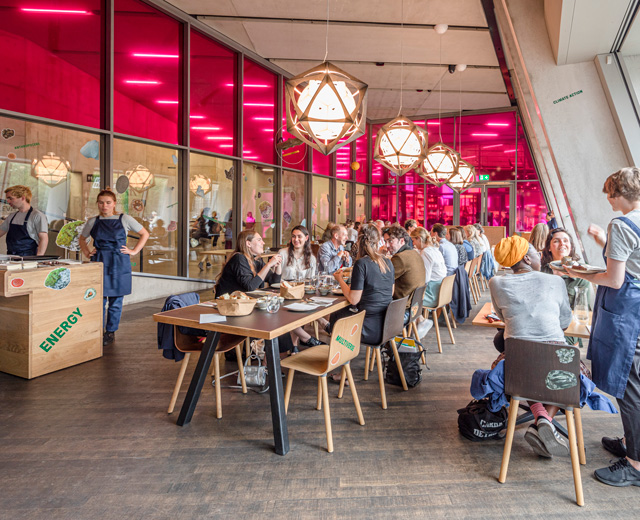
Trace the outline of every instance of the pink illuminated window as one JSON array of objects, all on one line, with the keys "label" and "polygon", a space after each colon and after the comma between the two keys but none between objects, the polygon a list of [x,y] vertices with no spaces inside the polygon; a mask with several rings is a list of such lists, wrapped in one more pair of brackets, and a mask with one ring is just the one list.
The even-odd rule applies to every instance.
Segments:
[{"label": "pink illuminated window", "polygon": [[367,125],[367,133],[359,138],[355,141],[356,155],[356,161],[360,167],[355,172],[355,180],[358,182],[369,183],[368,174],[368,163],[369,159],[368,146],[368,137],[369,125]]},{"label": "pink illuminated window", "polygon": [[469,225],[481,222],[481,188],[472,188],[460,194],[460,225]]},{"label": "pink illuminated window", "polygon": [[521,232],[529,232],[538,223],[546,223],[546,218],[547,208],[539,182],[517,182],[517,210],[516,231]]},{"label": "pink illuminated window", "polygon": [[340,179],[347,180],[351,179],[351,149],[352,143],[344,146],[335,152],[334,153],[336,157],[336,177]]},{"label": "pink illuminated window", "polygon": [[[307,170],[307,160],[312,149],[305,144],[302,144],[297,146],[288,148],[285,150],[280,151],[283,166],[300,170]],[[276,133],[277,137],[281,137],[284,141],[286,141],[295,137],[286,130],[286,109],[285,94],[286,90],[284,84],[287,80],[283,80],[283,107],[281,127],[282,131],[281,133]],[[263,121],[267,121],[267,118],[259,118]]]},{"label": "pink illuminated window", "polygon": [[428,230],[436,223],[441,223],[445,225],[453,225],[453,192],[449,187],[445,186],[437,187],[434,185],[427,183],[426,188],[425,207],[426,205],[426,226]]},{"label": "pink illuminated window", "polygon": [[461,158],[475,166],[479,181],[481,175],[489,175],[489,181],[510,180],[515,179],[515,151],[516,119],[515,112],[505,112],[507,113],[487,114],[457,117],[458,125],[456,132],[457,151],[461,152]]},{"label": "pink illuminated window", "polygon": [[379,219],[384,221],[388,220],[392,222],[396,221],[396,203],[397,191],[396,186],[373,186],[371,190],[372,192],[372,218],[375,220]]},{"label": "pink illuminated window", "polygon": [[190,143],[192,147],[227,155],[236,155],[235,146],[236,95],[237,91],[236,80],[236,53],[213,41],[192,29],[190,45],[191,56],[190,87]]},{"label": "pink illuminated window", "polygon": [[0,88],[0,108],[96,128],[100,128],[101,50],[101,0],[74,0],[69,4],[47,0],[28,2],[24,0],[5,0],[0,8],[0,46],[2,53]]},{"label": "pink illuminated window", "polygon": [[407,219],[417,219],[419,227],[424,225],[425,211],[425,188],[424,184],[399,185],[399,212],[398,219],[400,224],[404,224]]},{"label": "pink illuminated window", "polygon": [[313,149],[312,154],[312,172],[318,174],[327,176],[331,176],[331,155],[326,156],[317,150]]},{"label": "pink illuminated window", "polygon": [[277,76],[249,59],[244,59],[243,109],[243,154],[245,159],[271,164],[276,163],[276,154],[274,140],[275,133],[278,126],[276,121],[277,83]]},{"label": "pink illuminated window", "polygon": [[509,215],[510,201],[510,187],[487,187],[487,207],[486,224],[489,226],[504,226],[506,229],[506,233],[508,236],[510,229]]},{"label": "pink illuminated window", "polygon": [[538,178],[525,134],[524,129],[520,123],[520,119],[518,124],[517,159],[517,176],[518,180],[538,180]]},{"label": "pink illuminated window", "polygon": [[174,144],[178,142],[178,119],[181,107],[179,96],[180,68],[180,23],[145,3],[135,0],[114,0],[114,130],[121,133]]}]

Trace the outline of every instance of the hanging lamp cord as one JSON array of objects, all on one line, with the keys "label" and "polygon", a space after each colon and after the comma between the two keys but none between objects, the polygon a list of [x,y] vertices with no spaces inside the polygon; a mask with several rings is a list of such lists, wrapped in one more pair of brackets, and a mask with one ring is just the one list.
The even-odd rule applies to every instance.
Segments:
[{"label": "hanging lamp cord", "polygon": [[[445,74],[441,74],[439,81],[439,122],[438,126],[439,134],[439,142],[442,142],[441,127],[442,127],[441,120],[441,116],[442,94],[442,76]],[[441,68],[442,66],[442,35],[439,35],[439,64]]]},{"label": "hanging lamp cord", "polygon": [[328,45],[329,37],[328,39],[329,30],[329,26],[330,0],[327,0],[327,15],[326,32],[325,53],[323,63],[326,62],[328,55]]},{"label": "hanging lamp cord", "polygon": [[403,33],[404,11],[404,0],[402,0],[401,5],[401,64],[401,71],[400,78],[401,82],[400,101],[400,106],[397,117],[399,117],[402,111],[403,103]]}]

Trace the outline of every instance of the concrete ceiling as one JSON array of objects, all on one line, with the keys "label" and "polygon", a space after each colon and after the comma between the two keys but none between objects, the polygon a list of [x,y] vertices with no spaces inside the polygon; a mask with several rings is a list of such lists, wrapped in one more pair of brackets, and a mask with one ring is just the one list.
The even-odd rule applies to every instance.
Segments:
[{"label": "concrete ceiling", "polygon": [[[369,85],[368,120],[395,118],[400,107],[401,69],[403,89],[403,113],[408,116],[419,116],[463,110],[472,110],[509,107],[510,103],[480,0],[330,0],[328,43],[328,60]],[[169,0],[171,4],[202,21],[217,31],[294,75],[316,66],[324,59],[327,29],[327,2],[323,0],[215,0]],[[435,33],[432,26],[440,23],[449,24],[449,29],[442,37]],[[465,72],[448,73],[449,64],[467,64]]]}]

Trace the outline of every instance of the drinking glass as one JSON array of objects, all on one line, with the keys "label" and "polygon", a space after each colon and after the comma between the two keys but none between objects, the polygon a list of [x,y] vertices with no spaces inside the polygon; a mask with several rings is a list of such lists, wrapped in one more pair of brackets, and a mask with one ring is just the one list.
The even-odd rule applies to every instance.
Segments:
[{"label": "drinking glass", "polygon": [[586,289],[582,287],[578,287],[576,293],[574,304],[574,315],[577,320],[581,322],[585,322],[588,321],[589,317],[588,301],[587,296]]},{"label": "drinking glass", "polygon": [[279,298],[280,297],[276,295],[274,296],[269,297],[267,304],[267,311],[270,313],[276,313],[280,309],[281,303]]}]

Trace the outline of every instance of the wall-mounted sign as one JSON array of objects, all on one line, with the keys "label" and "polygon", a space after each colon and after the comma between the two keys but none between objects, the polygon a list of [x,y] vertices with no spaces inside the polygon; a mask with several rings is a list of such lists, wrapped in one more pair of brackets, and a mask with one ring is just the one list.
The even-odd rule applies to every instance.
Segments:
[{"label": "wall-mounted sign", "polygon": [[567,95],[553,101],[553,104],[556,104],[583,93],[583,90],[579,90]]},{"label": "wall-mounted sign", "polygon": [[490,175],[488,174],[479,174],[478,179],[480,181],[489,181],[490,179]]}]

